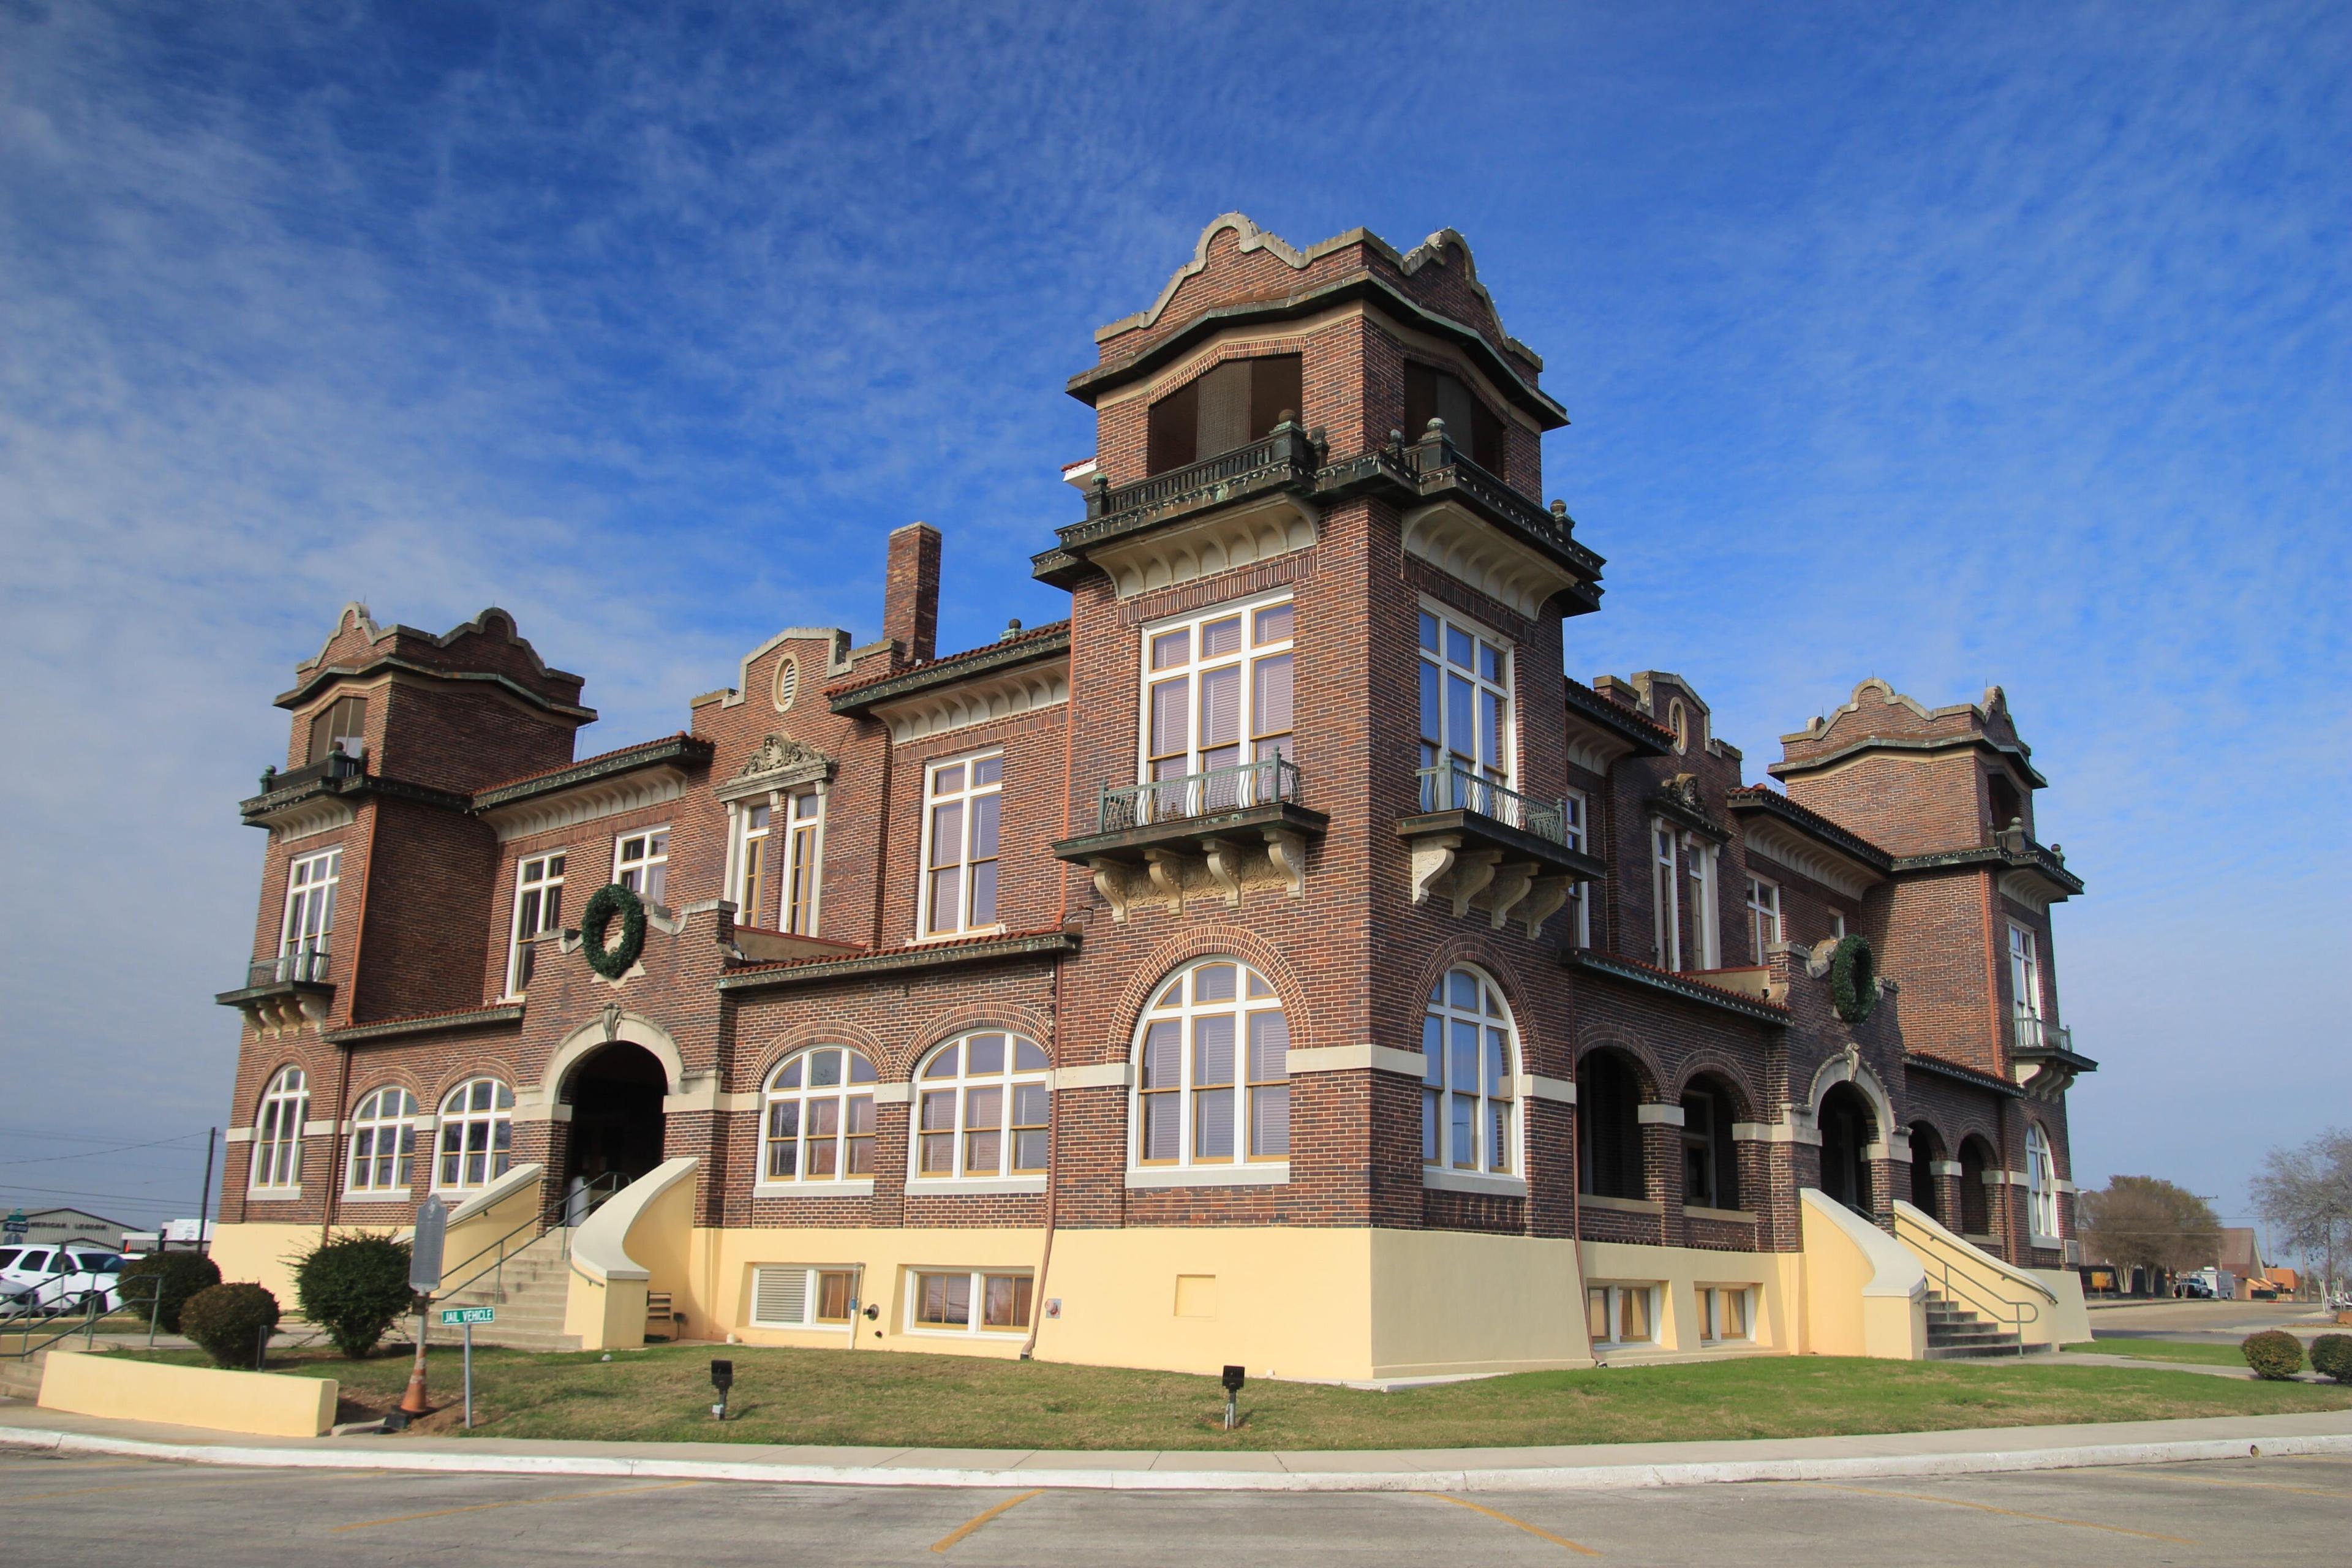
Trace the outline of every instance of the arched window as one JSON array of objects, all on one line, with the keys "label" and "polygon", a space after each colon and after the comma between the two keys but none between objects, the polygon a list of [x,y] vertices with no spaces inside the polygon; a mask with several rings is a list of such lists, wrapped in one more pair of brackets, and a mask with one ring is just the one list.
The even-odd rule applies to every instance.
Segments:
[{"label": "arched window", "polygon": [[1512,1172],[1517,1163],[1513,1110],[1517,1054],[1514,1026],[1497,987],[1483,974],[1467,968],[1454,968],[1441,978],[1430,994],[1423,1026],[1424,1084],[1423,1094],[1423,1137],[1424,1167],[1495,1173]]},{"label": "arched window", "polygon": [[1639,1081],[1632,1066],[1615,1051],[1601,1049],[1590,1051],[1578,1062],[1576,1117],[1580,1190],[1597,1196],[1639,1200],[1646,1196],[1643,1144],[1637,1108],[1640,1101]]},{"label": "arched window", "polygon": [[501,1176],[509,1170],[514,1097],[511,1089],[499,1079],[483,1077],[460,1085],[445,1097],[439,1111],[439,1158],[436,1186],[445,1191],[480,1188]]},{"label": "arched window", "polygon": [[1048,1060],[1041,1047],[1028,1038],[1001,1032],[982,1032],[950,1040],[932,1053],[917,1073],[918,1105],[915,1179],[919,1182],[1045,1173],[1047,1162]]},{"label": "arched window", "polygon": [[2039,1122],[2028,1122],[2026,1147],[2030,1228],[2034,1238],[2052,1239],[2059,1237],[2054,1164],[2046,1133]]},{"label": "arched window", "polygon": [[308,1118],[309,1101],[306,1075],[300,1068],[289,1067],[280,1071],[271,1081],[263,1097],[254,1131],[251,1186],[258,1190],[290,1189],[299,1184],[302,1128]]},{"label": "arched window", "polygon": [[418,1110],[415,1100],[406,1089],[389,1086],[374,1091],[362,1100],[354,1112],[347,1186],[353,1194],[404,1192],[411,1185],[415,1134],[413,1120]]},{"label": "arched window", "polygon": [[771,1183],[869,1178],[874,1169],[876,1070],[864,1054],[847,1047],[825,1046],[797,1052],[782,1062],[770,1078],[766,1091],[761,1180]]},{"label": "arched window", "polygon": [[1289,1033],[1279,998],[1262,974],[1235,960],[1218,956],[1193,961],[1163,983],[1142,1020],[1138,1045],[1136,1159],[1143,1166],[1212,1167],[1288,1160],[1289,1090],[1286,1066]]}]

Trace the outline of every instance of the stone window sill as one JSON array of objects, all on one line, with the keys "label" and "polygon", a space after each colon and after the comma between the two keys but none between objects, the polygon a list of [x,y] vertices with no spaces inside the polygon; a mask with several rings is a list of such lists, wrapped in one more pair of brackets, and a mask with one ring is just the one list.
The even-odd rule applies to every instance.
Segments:
[{"label": "stone window sill", "polygon": [[1289,1179],[1289,1164],[1286,1162],[1228,1166],[1162,1167],[1132,1167],[1126,1173],[1126,1185],[1129,1190],[1192,1187],[1244,1186],[1286,1184]]}]

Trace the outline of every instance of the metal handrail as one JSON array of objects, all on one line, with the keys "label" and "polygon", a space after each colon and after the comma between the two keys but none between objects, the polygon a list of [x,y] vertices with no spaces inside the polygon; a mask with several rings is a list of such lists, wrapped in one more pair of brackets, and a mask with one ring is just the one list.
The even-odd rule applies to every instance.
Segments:
[{"label": "metal handrail", "polygon": [[1278,754],[1247,763],[1171,778],[1123,786],[1102,783],[1098,795],[1097,832],[1120,832],[1156,822],[1176,821],[1251,807],[1298,801],[1300,779],[1297,765]]},{"label": "metal handrail", "polygon": [[2072,1055],[2071,1027],[2052,1022],[2023,1008],[2014,1010],[2011,1020],[2013,1048],[2020,1052],[2035,1052],[2055,1049]]},{"label": "metal handrail", "polygon": [[[446,1299],[487,1276],[493,1276],[493,1292],[502,1293],[502,1269],[504,1262],[528,1249],[551,1233],[560,1235],[561,1256],[569,1257],[570,1232],[563,1211],[576,1205],[583,1205],[583,1214],[627,1184],[628,1177],[617,1171],[606,1173],[538,1206],[531,1216],[443,1272],[445,1281],[434,1294]],[[446,1278],[487,1258],[491,1260],[453,1284]],[[530,1239],[510,1249],[509,1244],[527,1231],[533,1232]]]},{"label": "metal handrail", "polygon": [[1214,495],[1236,484],[1271,475],[1303,484],[1311,481],[1321,459],[1312,435],[1293,422],[1279,425],[1264,438],[1115,488],[1100,478],[1087,496],[1086,521],[1056,531],[1065,548],[1084,544],[1116,529],[1135,515],[1200,496]]},{"label": "metal handrail", "polygon": [[325,947],[308,944],[272,958],[257,961],[249,965],[247,988],[277,984],[325,984],[330,972],[331,955]]},{"label": "metal handrail", "polygon": [[1568,847],[1565,803],[1541,802],[1485,777],[1457,761],[1449,759],[1446,763],[1417,770],[1421,812],[1459,810],[1483,816]]},{"label": "metal handrail", "polygon": [[1965,1275],[1955,1275],[1951,1258],[1943,1255],[1951,1251],[1950,1244],[1932,1232],[1921,1231],[1918,1242],[1937,1247],[1938,1255],[1922,1258],[1923,1268],[1931,1264],[1941,1287],[1939,1293],[1948,1300],[1956,1300],[2009,1327],[2017,1335],[2019,1354],[2024,1353],[2024,1330],[2028,1321],[2039,1321],[2042,1316],[2041,1304],[2028,1300],[2013,1300],[1974,1286]]}]

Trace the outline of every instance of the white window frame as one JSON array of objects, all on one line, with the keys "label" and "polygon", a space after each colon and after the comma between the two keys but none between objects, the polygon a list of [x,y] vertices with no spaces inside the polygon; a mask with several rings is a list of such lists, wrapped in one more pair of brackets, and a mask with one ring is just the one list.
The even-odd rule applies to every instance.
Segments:
[{"label": "white window frame", "polygon": [[[762,1085],[754,1184],[754,1196],[870,1196],[878,1149],[877,1075],[870,1058],[856,1047],[828,1041],[793,1051],[778,1062]],[[780,1176],[774,1171],[776,1146],[787,1141],[777,1135],[780,1108],[792,1107],[793,1173]],[[810,1175],[812,1145],[833,1145],[833,1171]],[[862,1141],[866,1170],[856,1173],[849,1169],[860,1152],[850,1145]],[[829,1059],[836,1077],[830,1084],[813,1081]],[[830,1108],[831,1134],[814,1128]]]},{"label": "white window frame", "polygon": [[[822,785],[787,795],[780,806],[784,814],[785,851],[782,858],[783,877],[779,885],[779,927],[788,933],[813,937],[818,935],[823,894],[823,854],[827,790]],[[796,893],[804,873],[808,890],[804,902]]]},{"label": "white window frame", "polygon": [[[1569,848],[1580,852],[1587,851],[1590,822],[1590,798],[1584,791],[1571,787],[1564,792],[1562,816],[1565,843]],[[1591,946],[1591,906],[1593,885],[1579,878],[1570,882],[1569,900],[1570,944],[1580,949]]]},{"label": "white window frame", "polygon": [[1832,939],[1842,941],[1847,933],[1846,918],[1842,910],[1832,910],[1831,913],[1832,931]]},{"label": "white window frame", "polygon": [[[1593,1337],[1591,1342],[1597,1348],[1634,1349],[1658,1349],[1665,1343],[1660,1312],[1663,1288],[1659,1282],[1587,1281],[1587,1330],[1591,1329],[1591,1294],[1598,1290],[1607,1293],[1606,1323],[1609,1332],[1607,1338]],[[1647,1337],[1631,1340],[1623,1337],[1623,1306],[1626,1296],[1638,1292],[1645,1297]]]},{"label": "white window frame", "polygon": [[1686,877],[1691,885],[1691,971],[1710,971],[1719,967],[1720,918],[1717,868],[1717,846],[1686,835],[1684,854]]},{"label": "white window frame", "polygon": [[331,953],[342,850],[341,846],[292,858],[288,867],[287,889],[279,955],[285,957],[307,952]]},{"label": "white window frame", "polygon": [[[345,1176],[345,1193],[353,1199],[375,1200],[405,1199],[413,1182],[418,1107],[415,1095],[400,1085],[383,1085],[362,1099],[352,1115]],[[391,1152],[384,1151],[388,1138]]]},{"label": "white window frame", "polygon": [[[511,1087],[494,1076],[481,1075],[462,1081],[442,1097],[436,1112],[433,1148],[433,1190],[437,1193],[472,1193],[497,1182],[510,1168],[514,1096]],[[491,1085],[488,1106],[478,1108],[471,1105],[476,1087]],[[483,1175],[472,1179],[468,1168],[478,1157],[483,1163]],[[484,1130],[481,1147],[475,1147],[471,1131],[478,1126]],[[459,1146],[452,1151],[447,1142],[451,1131],[458,1132]],[[455,1177],[447,1175],[454,1160]]]},{"label": "white window frame", "polygon": [[[924,769],[916,941],[943,941],[1004,931],[1002,916],[1003,828],[1003,807],[1005,754],[1001,745],[927,763]],[[961,805],[955,917],[951,924],[939,925],[934,921],[935,879],[935,818],[942,805]],[[977,803],[992,796],[997,803],[996,845],[993,853],[982,858],[973,855],[981,814]],[[973,867],[984,859],[993,869],[991,920],[973,920]],[[938,788],[939,774],[951,768],[964,768],[962,787],[940,795]],[[984,784],[974,777],[981,763],[995,763],[995,777]]]},{"label": "white window frame", "polygon": [[[1757,1307],[1758,1287],[1751,1283],[1727,1282],[1723,1283],[1702,1282],[1696,1288],[1696,1321],[1699,1342],[1712,1345],[1750,1343],[1757,1341]],[[1724,1308],[1731,1299],[1739,1301],[1740,1331],[1735,1333],[1724,1331]]]},{"label": "white window frame", "polygon": [[[528,984],[525,953],[560,929],[566,853],[560,850],[521,858],[517,864],[514,899],[511,912],[506,995],[524,995]],[[535,953],[530,961],[535,967]]]},{"label": "white window frame", "polygon": [[305,1071],[298,1066],[287,1066],[273,1075],[261,1097],[254,1124],[249,1171],[249,1192],[261,1196],[297,1196],[300,1193],[305,1128],[309,1118],[310,1094]]},{"label": "white window frame", "polygon": [[[1481,779],[1515,790],[1519,774],[1516,683],[1517,651],[1516,642],[1426,595],[1419,600],[1416,638],[1417,701],[1421,716],[1420,768],[1426,771],[1467,755],[1455,750],[1456,685],[1465,688],[1470,707],[1471,771]],[[1424,784],[1422,791],[1423,810],[1467,808],[1436,793],[1433,784]],[[1501,705],[1496,732],[1486,734],[1479,698],[1491,697]],[[1465,666],[1454,659],[1450,631],[1470,638],[1472,664]],[[1498,655],[1499,679],[1486,674],[1480,644]],[[1437,704],[1436,738],[1428,735],[1431,698]],[[1499,755],[1490,761],[1483,752],[1489,740]],[[1428,646],[1433,626],[1436,649]]]},{"label": "white window frame", "polygon": [[2013,1010],[2036,1018],[2043,1016],[2042,976],[2036,935],[2031,929],[2011,921],[2009,924],[2009,948]]},{"label": "white window frame", "polygon": [[[1471,1178],[1482,1186],[1501,1179],[1522,1178],[1522,1117],[1517,1101],[1518,1041],[1513,1016],[1498,984],[1484,972],[1470,965],[1455,965],[1441,975],[1423,1010],[1422,1040],[1424,1073],[1422,1100],[1423,1184],[1442,1187]],[[1458,1050],[1465,1029],[1473,1056],[1474,1087],[1465,1093],[1457,1082]],[[1468,1158],[1458,1146],[1457,1119],[1466,1101],[1470,1121]]]},{"label": "white window frame", "polygon": [[[732,804],[730,807],[731,841],[726,898],[736,906],[735,923],[757,929],[769,929],[762,924],[761,905],[778,889],[776,852],[786,837],[776,818],[787,797],[773,795]],[[756,883],[753,872],[755,858],[759,864]]]},{"label": "white window frame", "polygon": [[[627,830],[614,836],[613,880],[630,887],[647,904],[667,907],[667,876],[671,825],[665,824]],[[635,857],[626,854],[629,845],[642,843],[645,847]]]},{"label": "white window frame", "polygon": [[[808,1331],[854,1331],[861,1305],[859,1295],[862,1267],[855,1264],[762,1264],[752,1267],[751,1326],[754,1328]],[[824,1280],[830,1276],[847,1279],[846,1314],[836,1319],[820,1315]],[[797,1318],[763,1315],[763,1307],[783,1304],[780,1299],[790,1296],[796,1275],[801,1311]]]},{"label": "white window frame", "polygon": [[[1296,602],[1290,589],[1233,600],[1143,626],[1139,658],[1140,679],[1136,777],[1139,784],[1181,779],[1276,755],[1294,759],[1297,719]],[[1148,791],[1138,820],[1163,820],[1257,804],[1243,777],[1209,786],[1200,798],[1188,798],[1190,793]],[[1209,763],[1203,746],[1203,680],[1227,670],[1237,672],[1235,739],[1207,752],[1233,752],[1231,759]],[[1154,741],[1156,698],[1159,689],[1179,682],[1184,687],[1185,739],[1182,750],[1159,753]],[[1260,666],[1286,661],[1292,683],[1288,727],[1261,729]],[[1232,650],[1213,656],[1202,654],[1204,627],[1229,620],[1240,622],[1240,639]],[[1261,617],[1277,608],[1289,610],[1288,630],[1264,637]],[[1183,658],[1155,668],[1164,639],[1183,636]]]},{"label": "white window frame", "polygon": [[[1132,1041],[1129,1128],[1129,1186],[1272,1183],[1286,1182],[1289,1169],[1289,1022],[1280,996],[1261,972],[1232,954],[1210,954],[1182,963],[1156,983]],[[1225,1084],[1196,1087],[1201,1023],[1216,1018],[1231,1019],[1232,1075]],[[1232,1096],[1225,1111],[1233,1149],[1223,1155],[1200,1153],[1202,1109],[1219,1092]],[[1172,1097],[1176,1109],[1176,1158],[1146,1159],[1146,1139],[1156,1107]],[[1158,1029],[1173,1027],[1178,1069],[1174,1082],[1154,1082],[1147,1050]],[[1270,1049],[1253,1051],[1256,1020],[1271,1016],[1278,1023],[1282,1077],[1259,1076]],[[1258,1095],[1282,1096],[1280,1152],[1259,1143]],[[1234,971],[1234,995],[1229,999],[1196,1000],[1200,973],[1223,965]]]},{"label": "white window frame", "polygon": [[[910,1085],[908,1187],[911,1190],[1043,1192],[1046,1184],[1051,1137],[1051,1068],[1046,1054],[1040,1044],[1014,1031],[982,1028],[944,1041],[923,1057]],[[972,1073],[971,1052],[975,1042],[997,1041],[998,1069]],[[992,1169],[972,1163],[974,1141],[994,1135],[997,1159]],[[992,1093],[997,1097],[993,1119],[984,1126],[974,1121],[975,1100]],[[949,1168],[925,1168],[943,1140]],[[1035,1163],[1018,1163],[1024,1137]]]},{"label": "white window frame", "polygon": [[1650,825],[1654,917],[1654,961],[1659,968],[1679,972],[1681,965],[1680,919],[1681,876],[1680,864],[1681,835],[1661,818],[1652,818]]},{"label": "white window frame", "polygon": [[2027,1188],[2030,1238],[2034,1245],[2054,1248],[2061,1247],[2054,1160],[2048,1135],[2039,1121],[2028,1120],[2026,1140]]},{"label": "white window frame", "polygon": [[1780,884],[1768,879],[1751,875],[1748,879],[1747,910],[1752,963],[1761,965],[1767,962],[1769,947],[1783,941]]},{"label": "white window frame", "polygon": [[[911,1335],[958,1338],[976,1336],[1017,1337],[1025,1335],[1038,1308],[1034,1271],[1028,1268],[962,1268],[951,1267],[909,1266],[906,1272],[905,1332]],[[961,1326],[921,1321],[926,1278],[967,1276],[967,1323]],[[984,1327],[987,1282],[998,1278],[1013,1279],[1028,1287],[1030,1301],[1024,1321],[1013,1326]]]}]

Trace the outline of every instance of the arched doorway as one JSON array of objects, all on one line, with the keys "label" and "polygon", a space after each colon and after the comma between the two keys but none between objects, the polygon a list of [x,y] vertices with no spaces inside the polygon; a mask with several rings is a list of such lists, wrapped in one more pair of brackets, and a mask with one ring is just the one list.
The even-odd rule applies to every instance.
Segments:
[{"label": "arched doorway", "polygon": [[1646,1196],[1642,1131],[1637,1111],[1642,1093],[1636,1070],[1628,1059],[1612,1050],[1598,1049],[1588,1052],[1576,1066],[1576,1118],[1580,1189],[1589,1194],[1638,1200]]},{"label": "arched doorway", "polygon": [[1910,1204],[1941,1224],[1948,1224],[1948,1216],[1943,1212],[1937,1174],[1933,1167],[1948,1160],[1939,1136],[1930,1124],[1923,1121],[1912,1123],[1908,1131],[1912,1155]]},{"label": "arched doorway", "polygon": [[1982,1138],[1972,1134],[1962,1142],[1959,1152],[1959,1205],[1961,1234],[1973,1238],[1989,1237],[1991,1229],[1989,1195],[1984,1177],[1991,1163],[1991,1150]]},{"label": "arched doorway", "polygon": [[622,1185],[653,1170],[663,1159],[664,1131],[663,1100],[667,1089],[667,1073],[658,1059],[640,1046],[619,1041],[599,1048],[575,1065],[563,1082],[561,1097],[571,1108],[564,1190],[619,1172]]},{"label": "arched doorway", "polygon": [[1684,1200],[1685,1205],[1727,1210],[1742,1209],[1736,1146],[1731,1131],[1737,1119],[1736,1101],[1728,1085],[1711,1073],[1695,1077],[1680,1097],[1683,1114]]},{"label": "arched doorway", "polygon": [[1874,1120],[1869,1101],[1849,1083],[1838,1083],[1824,1095],[1818,1118],[1822,1139],[1822,1186],[1826,1195],[1867,1216],[1873,1213],[1873,1193],[1866,1149],[1877,1140]]}]

